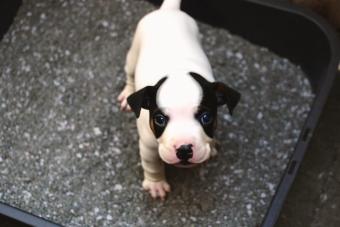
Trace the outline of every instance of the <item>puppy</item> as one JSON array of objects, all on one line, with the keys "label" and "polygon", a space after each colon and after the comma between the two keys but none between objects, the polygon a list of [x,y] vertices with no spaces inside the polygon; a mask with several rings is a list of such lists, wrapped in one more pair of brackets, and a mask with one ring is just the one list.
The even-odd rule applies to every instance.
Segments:
[{"label": "puppy", "polygon": [[144,172],[143,188],[149,191],[152,197],[164,199],[170,187],[166,180],[164,170],[164,162],[179,167],[191,167],[207,160],[215,153],[213,137],[217,119],[217,107],[226,104],[231,114],[240,99],[240,93],[220,82],[215,82],[209,62],[201,47],[198,28],[196,22],[188,15],[180,10],[180,0],[165,0],[159,9],[145,16],[138,24],[131,47],[127,55],[125,70],[127,78],[126,85],[118,98],[122,110],[132,110],[137,118],[137,125],[139,136],[139,145],[141,161]]}]

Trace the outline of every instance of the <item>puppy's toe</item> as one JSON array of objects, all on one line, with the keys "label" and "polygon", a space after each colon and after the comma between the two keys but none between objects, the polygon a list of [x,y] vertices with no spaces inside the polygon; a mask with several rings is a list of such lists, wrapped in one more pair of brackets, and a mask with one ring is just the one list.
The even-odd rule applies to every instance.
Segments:
[{"label": "puppy's toe", "polygon": [[213,157],[217,156],[219,148],[220,148],[220,143],[216,140],[215,140],[210,144],[211,152],[211,157]]},{"label": "puppy's toe", "polygon": [[217,156],[218,153],[216,148],[214,147],[212,147],[211,150],[211,156],[212,158]]},{"label": "puppy's toe", "polygon": [[126,98],[125,98],[121,101],[120,108],[122,111],[129,111],[130,107],[129,106]]},{"label": "puppy's toe", "polygon": [[164,200],[167,192],[170,192],[170,187],[168,183],[165,180],[156,182],[150,181],[145,179],[143,182],[143,188],[149,192],[153,199],[159,198],[162,200]]},{"label": "puppy's toe", "polygon": [[131,111],[131,109],[129,105],[128,104],[127,99],[133,92],[134,91],[132,87],[127,85],[125,87],[119,95],[117,99],[119,101],[120,105],[120,109],[123,111]]}]

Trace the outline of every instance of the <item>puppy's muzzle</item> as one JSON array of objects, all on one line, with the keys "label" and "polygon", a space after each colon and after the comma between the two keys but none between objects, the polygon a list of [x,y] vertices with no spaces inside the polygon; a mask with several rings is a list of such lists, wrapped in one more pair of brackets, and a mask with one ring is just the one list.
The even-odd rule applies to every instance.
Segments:
[{"label": "puppy's muzzle", "polygon": [[192,146],[194,145],[190,144],[186,144],[188,145],[182,145],[178,148],[176,150],[176,155],[179,160],[184,163],[188,163],[188,160],[193,157],[193,153]]}]

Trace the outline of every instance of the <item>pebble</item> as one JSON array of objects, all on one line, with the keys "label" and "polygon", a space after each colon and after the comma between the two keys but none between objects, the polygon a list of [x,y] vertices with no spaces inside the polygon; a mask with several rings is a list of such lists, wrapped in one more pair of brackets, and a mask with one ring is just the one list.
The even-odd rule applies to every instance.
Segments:
[{"label": "pebble", "polygon": [[98,221],[103,219],[104,218],[100,215],[98,216],[96,216],[96,220],[98,220]]},{"label": "pebble", "polygon": [[117,183],[114,187],[114,191],[122,191],[123,188],[122,185],[118,184]]},{"label": "pebble", "polygon": [[239,60],[243,59],[243,55],[239,52],[238,52],[235,54],[236,58],[241,59]]},{"label": "pebble", "polygon": [[250,204],[248,204],[246,205],[247,213],[250,217],[253,213],[252,210],[252,205]]},{"label": "pebble", "polygon": [[257,119],[260,120],[263,118],[263,115],[260,111],[257,115]]},{"label": "pebble", "polygon": [[101,24],[103,27],[108,27],[109,26],[109,22],[107,21],[102,21]]},{"label": "pebble", "polygon": [[191,221],[196,222],[197,220],[197,218],[192,216],[190,218]]},{"label": "pebble", "polygon": [[95,135],[98,136],[100,136],[102,133],[100,129],[101,128],[95,127],[93,130]]},{"label": "pebble", "polygon": [[322,203],[323,203],[327,201],[328,199],[328,195],[324,193],[320,195],[321,204]]}]

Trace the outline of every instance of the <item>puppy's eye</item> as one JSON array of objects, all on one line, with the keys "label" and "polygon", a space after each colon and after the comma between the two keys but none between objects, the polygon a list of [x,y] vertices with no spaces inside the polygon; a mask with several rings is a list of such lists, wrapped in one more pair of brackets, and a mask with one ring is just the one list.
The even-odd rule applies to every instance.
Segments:
[{"label": "puppy's eye", "polygon": [[168,119],[167,117],[162,114],[156,114],[154,117],[154,121],[157,126],[161,127],[165,127],[167,123]]},{"label": "puppy's eye", "polygon": [[208,112],[204,112],[200,115],[199,119],[202,125],[207,125],[211,123],[213,119],[212,118],[211,114]]}]

